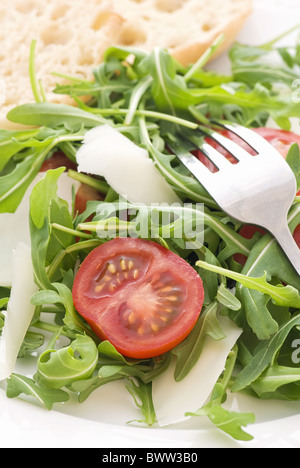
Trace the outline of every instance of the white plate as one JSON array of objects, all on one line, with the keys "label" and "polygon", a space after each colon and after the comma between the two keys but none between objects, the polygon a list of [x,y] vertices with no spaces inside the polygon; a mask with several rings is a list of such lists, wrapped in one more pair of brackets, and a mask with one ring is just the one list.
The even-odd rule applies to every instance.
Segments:
[{"label": "white plate", "polygon": [[[214,428],[208,421],[196,418],[179,425],[175,425],[167,429],[145,428],[130,425],[126,422],[140,417],[130,395],[125,391],[123,382],[114,382],[95,391],[86,402],[80,405],[70,402],[51,411],[46,410],[20,399],[7,399],[4,391],[0,387],[0,448],[91,448],[179,448],[183,449],[202,448],[296,448],[300,447],[300,402],[278,402],[254,400],[248,397],[239,397],[238,402],[239,410],[255,412],[257,423],[246,428],[255,437],[252,442],[242,443],[234,441]],[[255,10],[239,36],[239,40],[246,43],[259,44],[268,41],[296,24],[300,11],[300,0],[257,0]],[[214,68],[227,71],[229,63],[224,55],[213,63]]]}]

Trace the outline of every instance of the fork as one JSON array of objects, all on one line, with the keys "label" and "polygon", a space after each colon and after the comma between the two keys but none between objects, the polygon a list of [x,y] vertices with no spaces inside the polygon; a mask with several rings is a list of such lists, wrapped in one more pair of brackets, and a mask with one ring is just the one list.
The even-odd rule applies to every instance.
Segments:
[{"label": "fork", "polygon": [[236,161],[235,165],[205,140],[198,148],[211,162],[217,169],[213,172],[188,151],[184,153],[176,155],[183,164],[203,186],[223,211],[237,221],[258,226],[268,231],[275,238],[290,261],[296,271],[300,276],[300,251],[288,227],[288,214],[297,192],[297,186],[296,179],[289,165],[278,151],[262,137],[253,131],[243,126],[222,121],[212,123],[223,129],[225,129],[233,133],[255,151],[256,155],[251,154],[238,144],[216,131],[201,126],[201,132],[208,137],[216,142],[231,154]]}]

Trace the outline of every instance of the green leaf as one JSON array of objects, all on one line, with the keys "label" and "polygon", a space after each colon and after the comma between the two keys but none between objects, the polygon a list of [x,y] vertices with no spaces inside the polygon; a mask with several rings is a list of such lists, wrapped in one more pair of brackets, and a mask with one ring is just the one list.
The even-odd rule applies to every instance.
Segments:
[{"label": "green leaf", "polygon": [[95,334],[91,330],[87,323],[84,320],[76,311],[74,305],[72,296],[72,292],[66,284],[56,282],[51,285],[58,292],[59,296],[59,302],[64,305],[66,312],[63,321],[66,326],[70,329],[74,331],[83,332],[93,338],[97,342],[99,341]]},{"label": "green leaf", "polygon": [[40,229],[44,226],[45,219],[49,212],[49,208],[51,204],[52,199],[57,200],[57,183],[58,179],[65,169],[66,168],[63,167],[47,171],[46,176],[40,181],[36,184],[32,191],[30,199],[30,212],[31,218],[35,226]]},{"label": "green leaf", "polygon": [[224,333],[219,324],[217,316],[218,308],[218,302],[214,302],[208,306],[202,312],[194,328],[186,339],[172,350],[172,354],[176,356],[176,365],[174,375],[175,380],[178,381],[182,380],[188,373],[198,360],[203,348],[205,337],[208,335],[216,340],[220,340],[225,337]]},{"label": "green leaf", "polygon": [[46,264],[47,250],[49,242],[50,236],[50,232],[49,223],[47,218],[45,219],[43,227],[41,229],[37,229],[30,216],[29,221],[31,239],[32,255],[32,262],[34,270],[35,278],[36,282],[41,289],[52,289],[52,285],[47,273]]},{"label": "green leaf", "polygon": [[249,441],[253,440],[253,436],[244,431],[242,428],[249,425],[255,423],[255,417],[253,413],[239,413],[225,410],[223,407],[215,405],[205,408],[194,413],[187,413],[187,416],[196,416],[207,415],[213,424],[220,430],[226,433],[236,440],[245,441]]},{"label": "green leaf", "polygon": [[[291,383],[300,381],[300,372],[299,368],[295,367],[290,367],[282,366],[275,364],[264,371],[258,379],[251,384],[251,388],[256,392],[259,397],[263,397],[264,394],[268,394],[276,392],[277,389],[283,386],[288,385]],[[300,395],[300,388],[299,393]]]},{"label": "green leaf", "polygon": [[0,157],[0,172],[2,170],[13,155],[18,152],[22,149],[26,147],[34,146],[34,144],[42,144],[33,138],[40,132],[40,129],[26,130],[8,130],[0,129],[0,148],[1,152]]},{"label": "green leaf", "polygon": [[39,384],[51,388],[58,389],[69,385],[74,381],[87,379],[92,375],[96,367],[98,360],[98,353],[96,344],[90,337],[82,335],[78,335],[76,339],[68,346],[58,350],[52,349],[48,349],[41,354],[38,360],[36,379]]},{"label": "green leaf", "polygon": [[256,290],[271,297],[274,302],[278,305],[300,308],[300,295],[298,290],[290,285],[286,286],[281,285],[275,286],[267,282],[267,271],[262,277],[256,278],[248,276],[213,265],[210,265],[199,260],[196,265],[201,268],[226,276],[240,283],[247,288]]},{"label": "green leaf", "polygon": [[1,309],[8,303],[9,299],[9,297],[5,298],[0,298],[0,309]]},{"label": "green leaf", "polygon": [[137,379],[133,379],[129,378],[128,383],[126,387],[129,392],[132,396],[136,405],[140,410],[143,416],[143,419],[138,420],[138,422],[147,424],[148,426],[152,426],[156,421],[156,417],[153,403],[152,398],[152,383],[148,383],[146,384],[141,381]]},{"label": "green leaf", "polygon": [[114,364],[125,365],[128,363],[124,356],[117,351],[116,349],[109,341],[105,340],[106,341],[103,341],[98,345],[99,359],[100,362],[105,365],[113,363]]},{"label": "green leaf", "polygon": [[242,303],[244,304],[244,308],[246,317],[248,323],[252,329],[256,334],[258,338],[263,340],[268,339],[278,331],[278,323],[272,316],[268,306],[269,306],[270,297],[267,295],[259,291],[243,287],[240,292]]},{"label": "green leaf", "polygon": [[153,77],[151,93],[157,108],[162,111],[167,111],[174,116],[180,110],[189,106],[197,103],[197,101],[187,88],[185,81],[176,72],[176,68],[177,64],[168,52],[159,48],[155,48],[153,52],[142,61],[140,68],[145,76],[149,75]]},{"label": "green leaf", "polygon": [[297,182],[297,186],[299,189],[300,183],[300,150],[299,145],[295,142],[290,148],[288,153],[286,157],[287,162],[291,168],[296,178]]},{"label": "green leaf", "polygon": [[51,147],[47,145],[46,149],[33,151],[23,160],[17,164],[15,168],[9,173],[0,177],[0,213],[14,213],[19,205],[27,189],[37,174],[42,164],[42,163]]},{"label": "green leaf", "polygon": [[280,49],[279,51],[267,50],[262,48],[239,44],[235,44],[230,51],[230,57],[232,64],[232,71],[235,80],[243,82],[253,86],[258,82],[269,83],[276,83],[280,82],[289,85],[299,76],[297,70],[292,67],[291,56],[289,53],[289,64],[282,62],[281,66],[277,65],[274,56],[287,58],[287,49]]},{"label": "green leaf", "polygon": [[[64,170],[64,167],[53,170],[48,170],[42,180],[35,185],[30,196],[30,216],[29,220],[32,250],[32,260],[34,268],[36,280],[41,289],[49,290],[53,289],[51,282],[53,274],[58,270],[58,266],[67,271],[72,267],[73,269],[76,258],[71,255],[67,256],[65,250],[74,243],[74,235],[68,229],[73,229],[73,224],[71,215],[67,202],[57,196],[57,183],[60,176]],[[67,231],[61,230],[51,229],[52,224],[57,222],[64,226]],[[63,253],[60,262],[56,261],[61,252]],[[48,266],[53,260],[54,266],[48,270]],[[61,278],[61,272],[57,272],[60,273],[53,280]]]},{"label": "green leaf", "polygon": [[93,127],[105,123],[105,120],[99,116],[94,115],[76,107],[63,104],[49,103],[33,103],[18,106],[8,112],[7,119],[15,123],[19,123],[25,125],[42,126],[56,128],[60,126],[64,126],[71,131],[78,130],[84,125],[86,127]]},{"label": "green leaf", "polygon": [[240,310],[241,306],[241,302],[238,299],[232,292],[227,289],[223,283],[222,282],[219,288],[218,287],[218,292],[216,298],[217,300],[227,308],[236,311]]},{"label": "green leaf", "polygon": [[8,398],[13,398],[17,397],[21,394],[23,394],[34,397],[38,402],[49,410],[52,410],[53,404],[58,403],[65,402],[69,400],[69,394],[62,390],[42,388],[37,385],[33,379],[23,376],[19,374],[12,374],[10,378],[7,381],[7,388],[6,393]]},{"label": "green leaf", "polygon": [[31,353],[41,347],[44,343],[44,335],[37,333],[29,331],[28,330],[23,341],[20,349],[18,353],[18,358],[22,358],[26,355]]},{"label": "green leaf", "polygon": [[249,364],[245,366],[237,376],[232,387],[232,391],[239,391],[251,385],[269,366],[273,364],[279,351],[291,330],[295,327],[300,327],[300,318],[299,314],[291,318],[288,322],[281,326],[277,333],[271,338],[263,343],[254,356]]}]

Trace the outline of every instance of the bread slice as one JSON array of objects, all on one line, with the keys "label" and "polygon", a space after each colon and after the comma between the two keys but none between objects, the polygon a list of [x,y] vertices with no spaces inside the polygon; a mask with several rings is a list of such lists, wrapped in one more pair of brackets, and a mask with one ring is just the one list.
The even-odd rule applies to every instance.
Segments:
[{"label": "bread slice", "polygon": [[37,41],[36,56],[36,67],[38,79],[42,81],[48,102],[71,102],[66,96],[55,95],[52,91],[56,84],[63,81],[51,72],[92,80],[92,69],[101,62],[105,49],[111,45],[132,46],[149,52],[156,46],[166,48],[180,61],[185,65],[196,61],[199,57],[222,31],[226,38],[219,52],[225,49],[234,39],[252,10],[252,0],[87,0],[0,0],[0,128],[12,126],[5,118],[8,111],[17,105],[34,101],[30,85],[28,68],[30,44],[33,38]]}]

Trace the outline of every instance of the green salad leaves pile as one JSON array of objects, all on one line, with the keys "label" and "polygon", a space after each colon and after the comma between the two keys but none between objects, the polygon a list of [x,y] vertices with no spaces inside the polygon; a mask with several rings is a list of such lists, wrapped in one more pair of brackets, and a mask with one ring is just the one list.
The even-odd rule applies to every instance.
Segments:
[{"label": "green salad leaves pile", "polygon": [[[196,218],[201,217],[204,227],[204,244],[195,242],[193,249],[185,249],[184,240],[172,235],[184,215],[174,208],[177,221],[168,226],[158,225],[155,240],[185,258],[201,275],[205,289],[204,309],[196,326],[185,342],[159,358],[139,361],[125,358],[108,342],[101,342],[75,310],[72,299],[72,286],[77,265],[94,248],[109,239],[109,222],[113,221],[119,230],[135,229],[145,214],[129,202],[124,208],[135,208],[136,216],[126,222],[100,214],[102,202],[114,212],[118,196],[103,178],[69,171],[70,178],[97,188],[103,194],[104,202],[90,201],[84,214],[71,212],[66,201],[57,196],[57,182],[65,168],[50,170],[31,192],[29,215],[33,266],[39,291],[30,299],[35,307],[35,314],[19,353],[20,359],[29,355],[37,357],[36,373],[31,377],[15,373],[7,381],[7,397],[29,395],[49,409],[56,403],[67,401],[73,393],[81,403],[98,387],[114,380],[123,380],[141,413],[140,421],[150,426],[156,423],[151,391],[152,382],[169,366],[172,357],[176,356],[175,381],[183,380],[200,357],[206,335],[218,340],[225,337],[218,320],[219,314],[228,317],[244,330],[228,357],[225,369],[216,384],[209,403],[191,416],[195,417],[206,416],[221,430],[238,440],[251,440],[252,436],[242,428],[255,421],[253,413],[240,414],[227,411],[223,406],[228,392],[244,392],[259,399],[300,400],[300,362],[293,362],[293,343],[300,339],[300,279],[272,237],[257,233],[251,240],[239,235],[241,225],[222,212],[207,192],[180,164],[175,155],[191,151],[204,140],[199,126],[209,124],[208,118],[225,118],[249,127],[265,126],[271,117],[281,129],[290,130],[290,117],[300,117],[300,99],[295,99],[295,80],[300,79],[300,44],[288,48],[276,47],[276,41],[256,47],[236,43],[230,51],[232,73],[223,75],[205,68],[208,59],[223,39],[219,39],[194,66],[184,68],[164,50],[158,48],[149,54],[132,49],[111,47],[106,52],[103,62],[94,71],[94,80],[88,81],[66,76],[68,84],[56,86],[55,93],[70,95],[78,105],[72,106],[47,102],[34,65],[34,41],[30,53],[30,79],[36,102],[19,106],[9,112],[8,119],[15,123],[27,125],[29,129],[0,131],[0,213],[14,213],[45,160],[59,149],[76,164],[76,154],[87,130],[107,122],[148,151],[161,173],[184,202],[188,203]],[[300,172],[299,147],[293,144],[287,159],[299,182]],[[289,224],[292,231],[300,224],[300,204],[297,196],[289,214]],[[9,289],[0,288],[0,306],[4,310],[9,297]],[[243,267],[233,259],[235,254],[245,254],[247,261]],[[107,232],[107,239],[97,237],[96,228],[102,225]],[[0,313],[0,327],[5,325],[5,316]],[[204,211],[197,210],[197,203],[204,203]],[[276,57],[274,66],[270,57]]]}]

